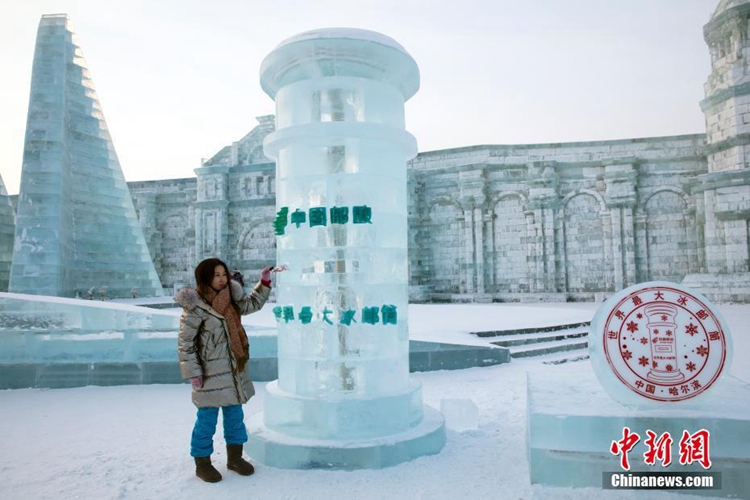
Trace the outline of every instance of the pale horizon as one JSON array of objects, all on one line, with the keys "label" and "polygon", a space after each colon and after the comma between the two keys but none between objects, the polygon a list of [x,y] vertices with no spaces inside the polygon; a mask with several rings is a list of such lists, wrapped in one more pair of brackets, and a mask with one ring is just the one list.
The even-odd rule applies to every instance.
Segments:
[{"label": "pale horizon", "polygon": [[271,4],[221,0],[209,5],[198,0],[152,2],[73,0],[11,0],[4,8],[6,27],[0,34],[0,62],[6,73],[0,108],[0,172],[9,194],[18,194],[35,37],[41,15],[67,12],[90,70],[127,182],[192,177],[202,161],[243,136],[257,124],[255,117],[274,113],[273,101],[261,90],[258,77],[261,60],[282,40],[311,29],[347,26],[376,31],[391,37],[410,53],[421,70],[421,88],[406,105],[407,130],[417,137],[420,152],[493,144],[527,144],[580,142],[657,137],[705,133],[705,121],[699,105],[710,70],[710,55],[702,31],[719,1],[709,0],[561,0],[433,2],[359,1],[343,5],[323,0],[314,5],[296,0]]}]

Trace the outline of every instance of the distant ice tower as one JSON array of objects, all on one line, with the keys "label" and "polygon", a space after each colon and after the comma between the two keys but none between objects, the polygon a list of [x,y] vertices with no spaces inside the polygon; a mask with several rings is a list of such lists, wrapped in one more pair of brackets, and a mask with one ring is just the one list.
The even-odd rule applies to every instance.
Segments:
[{"label": "distant ice tower", "polygon": [[417,154],[416,138],[404,130],[404,103],[419,89],[419,73],[415,61],[397,42],[381,34],[365,30],[337,28],[306,32],[281,42],[263,61],[260,74],[262,89],[276,101],[277,128],[264,142],[265,155],[276,159],[277,214],[274,226],[277,237],[277,262],[289,265],[289,271],[279,275],[276,312],[278,323],[278,380],[267,385],[263,414],[250,423],[249,455],[269,465],[290,468],[380,468],[440,451],[445,439],[442,414],[422,404],[421,384],[409,377],[406,162]]},{"label": "distant ice tower", "polygon": [[15,223],[15,214],[2,178],[0,175],[0,293],[8,290],[10,267],[12,258]]},{"label": "distant ice tower", "polygon": [[163,295],[163,291],[142,232],[91,77],[67,16],[63,14],[42,15],[38,30],[34,56],[14,245],[9,287],[11,292],[71,297],[94,288],[106,288],[108,297],[129,296],[135,287],[141,296]]}]

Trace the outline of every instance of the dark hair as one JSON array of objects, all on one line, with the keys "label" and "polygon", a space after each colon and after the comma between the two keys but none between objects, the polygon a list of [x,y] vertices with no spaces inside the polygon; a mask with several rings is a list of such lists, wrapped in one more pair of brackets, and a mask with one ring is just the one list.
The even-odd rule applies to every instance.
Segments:
[{"label": "dark hair", "polygon": [[217,258],[210,258],[204,260],[198,264],[195,270],[196,289],[203,299],[207,301],[207,297],[211,295],[211,284],[213,280],[216,266],[223,266],[227,275],[228,283],[231,279],[231,275],[227,266],[223,261]]}]

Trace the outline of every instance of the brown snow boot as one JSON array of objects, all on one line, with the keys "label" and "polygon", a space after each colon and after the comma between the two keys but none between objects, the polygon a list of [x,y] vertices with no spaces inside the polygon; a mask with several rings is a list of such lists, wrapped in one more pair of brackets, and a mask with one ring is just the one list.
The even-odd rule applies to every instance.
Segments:
[{"label": "brown snow boot", "polygon": [[196,476],[203,480],[203,481],[213,483],[221,481],[222,477],[218,470],[212,465],[210,456],[206,457],[195,457],[196,471]]},{"label": "brown snow boot", "polygon": [[254,474],[254,468],[252,464],[242,458],[243,445],[239,444],[233,445],[226,445],[227,451],[227,468],[236,472],[244,476],[248,476]]}]

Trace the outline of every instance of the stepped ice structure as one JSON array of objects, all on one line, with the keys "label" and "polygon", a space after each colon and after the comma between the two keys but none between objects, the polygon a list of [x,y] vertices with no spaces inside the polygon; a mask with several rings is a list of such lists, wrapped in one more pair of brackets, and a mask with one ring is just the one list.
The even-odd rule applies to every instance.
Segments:
[{"label": "stepped ice structure", "polygon": [[443,415],[422,404],[421,384],[409,377],[406,162],[417,154],[416,139],[404,130],[404,102],[419,90],[419,73],[415,61],[397,42],[381,34],[358,29],[336,28],[306,32],[283,41],[263,61],[260,73],[262,89],[276,101],[277,128],[264,141],[265,155],[276,159],[277,215],[273,226],[277,237],[277,262],[290,268],[278,278],[276,315],[278,320],[278,380],[268,384],[263,411],[248,420],[248,454],[265,464],[283,468],[382,468],[441,450],[446,438]]},{"label": "stepped ice structure", "polygon": [[163,291],[138,220],[91,77],[66,14],[43,15],[39,25],[33,64],[31,86],[9,290],[16,293],[71,297],[91,289],[105,288],[109,297],[129,297],[135,288],[140,296],[162,295]]},{"label": "stepped ice structure", "polygon": [[8,290],[9,276],[13,250],[13,245],[15,225],[15,214],[3,181],[0,175],[0,292]]}]

